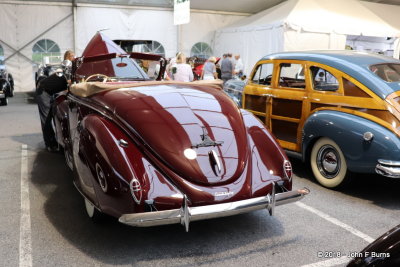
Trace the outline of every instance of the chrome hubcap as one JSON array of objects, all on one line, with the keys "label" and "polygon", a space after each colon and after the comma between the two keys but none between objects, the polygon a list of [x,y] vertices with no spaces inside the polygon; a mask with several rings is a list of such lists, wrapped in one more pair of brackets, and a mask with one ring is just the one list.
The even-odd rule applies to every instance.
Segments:
[{"label": "chrome hubcap", "polygon": [[317,165],[320,172],[325,178],[330,179],[335,178],[339,172],[341,167],[340,156],[339,156],[337,151],[333,146],[329,145],[325,145],[318,150],[317,161]]}]

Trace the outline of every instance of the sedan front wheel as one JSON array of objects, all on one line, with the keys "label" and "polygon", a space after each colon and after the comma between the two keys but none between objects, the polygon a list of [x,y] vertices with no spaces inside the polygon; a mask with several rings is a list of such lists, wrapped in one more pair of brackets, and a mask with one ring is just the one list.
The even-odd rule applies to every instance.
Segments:
[{"label": "sedan front wheel", "polygon": [[319,183],[325,187],[330,188],[336,188],[344,185],[347,181],[348,172],[347,167],[346,160],[339,146],[335,142],[328,138],[324,137],[318,140],[314,145],[312,149],[310,158],[311,168],[316,179]]}]

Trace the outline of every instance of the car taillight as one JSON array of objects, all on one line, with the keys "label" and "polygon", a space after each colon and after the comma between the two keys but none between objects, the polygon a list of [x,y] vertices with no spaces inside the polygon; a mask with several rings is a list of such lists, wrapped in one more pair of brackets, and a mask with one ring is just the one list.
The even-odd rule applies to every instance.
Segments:
[{"label": "car taillight", "polygon": [[131,194],[134,200],[137,204],[140,204],[142,197],[142,191],[140,183],[136,178],[133,178],[130,183],[130,188]]},{"label": "car taillight", "polygon": [[283,167],[283,171],[286,178],[290,180],[291,179],[293,174],[292,167],[291,163],[287,160],[284,160]]}]

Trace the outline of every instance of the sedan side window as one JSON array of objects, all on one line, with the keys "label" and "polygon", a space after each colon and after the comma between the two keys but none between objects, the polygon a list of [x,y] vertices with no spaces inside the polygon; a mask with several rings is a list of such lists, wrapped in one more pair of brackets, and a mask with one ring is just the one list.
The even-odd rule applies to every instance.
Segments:
[{"label": "sedan side window", "polygon": [[305,84],[304,71],[303,67],[301,64],[281,63],[280,65],[280,69],[279,86],[282,87],[296,88],[303,89],[305,88]]},{"label": "sedan side window", "polygon": [[339,88],[339,83],[335,76],[328,71],[322,68],[314,66],[313,65],[310,69],[312,77],[313,85],[313,89],[319,91],[337,91]]},{"label": "sedan side window", "polygon": [[271,83],[273,68],[273,64],[271,63],[265,63],[267,64],[262,64],[258,65],[257,69],[252,79],[252,82],[258,84],[266,85],[270,85]]}]

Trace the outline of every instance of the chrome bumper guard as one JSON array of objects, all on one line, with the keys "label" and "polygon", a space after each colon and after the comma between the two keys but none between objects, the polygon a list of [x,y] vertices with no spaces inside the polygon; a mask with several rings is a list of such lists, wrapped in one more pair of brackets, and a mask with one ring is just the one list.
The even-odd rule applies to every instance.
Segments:
[{"label": "chrome bumper guard", "polygon": [[400,178],[400,161],[394,161],[388,160],[378,159],[378,163],[375,168],[376,173],[380,174],[380,175],[392,178]]},{"label": "chrome bumper guard", "polygon": [[266,196],[226,203],[194,207],[189,207],[186,195],[184,197],[182,207],[178,209],[130,214],[124,214],[119,219],[120,222],[131,226],[145,227],[181,223],[185,228],[187,233],[189,229],[189,224],[191,221],[195,221],[228,216],[244,213],[266,208],[272,216],[273,215],[275,206],[286,204],[297,201],[301,199],[310,192],[307,188],[275,194],[275,187],[273,187],[272,193]]}]

